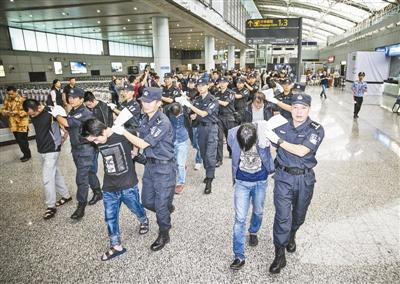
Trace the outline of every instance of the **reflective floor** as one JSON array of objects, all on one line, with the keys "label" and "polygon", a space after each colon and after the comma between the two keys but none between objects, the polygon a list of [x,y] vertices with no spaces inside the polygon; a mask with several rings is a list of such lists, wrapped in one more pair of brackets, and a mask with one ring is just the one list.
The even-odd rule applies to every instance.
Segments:
[{"label": "reflective floor", "polygon": [[[171,242],[160,252],[151,252],[149,247],[158,234],[154,214],[150,213],[151,230],[146,236],[138,236],[138,221],[123,207],[120,220],[123,244],[129,250],[123,256],[105,263],[100,261],[100,256],[108,247],[107,231],[103,218],[103,207],[101,203],[87,208],[86,217],[76,224],[69,218],[76,205],[71,203],[59,209],[55,218],[48,221],[43,220],[44,205],[41,178],[41,168],[34,141],[29,142],[34,154],[32,160],[26,163],[19,163],[20,154],[16,145],[0,147],[0,215],[1,236],[0,283],[46,283],[50,282],[67,283],[145,283],[266,283],[270,282],[293,283],[347,283],[354,282],[367,283],[398,283],[400,276],[400,192],[400,116],[389,111],[395,99],[391,97],[367,97],[357,120],[352,119],[352,98],[349,92],[329,89],[327,100],[320,100],[318,87],[309,87],[308,91],[313,97],[311,117],[324,126],[326,135],[317,155],[319,163],[315,169],[317,180],[313,198],[305,223],[299,230],[297,240],[298,248],[295,253],[287,256],[287,265],[279,275],[271,276],[268,272],[268,268],[273,259],[272,226],[274,211],[272,200],[273,179],[269,179],[269,183],[263,224],[259,234],[259,246],[246,248],[246,264],[242,270],[233,273],[228,267],[232,260],[233,192],[231,187],[230,160],[225,157],[223,166],[217,169],[213,192],[210,196],[203,195],[203,171],[194,171],[193,151],[190,152],[186,189],[183,195],[175,196],[176,210],[172,218]],[[74,176],[75,172],[69,146],[65,146],[61,156],[61,169],[71,192],[75,196]],[[140,166],[138,172],[140,177],[143,171]]]}]

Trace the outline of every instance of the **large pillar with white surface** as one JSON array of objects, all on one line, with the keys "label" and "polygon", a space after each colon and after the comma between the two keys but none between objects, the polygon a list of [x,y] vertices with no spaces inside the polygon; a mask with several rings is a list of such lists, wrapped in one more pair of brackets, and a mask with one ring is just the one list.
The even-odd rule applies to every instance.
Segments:
[{"label": "large pillar with white surface", "polygon": [[240,52],[240,69],[244,69],[246,66],[246,51],[245,49],[241,49]]},{"label": "large pillar with white surface", "polygon": [[155,66],[155,71],[159,74],[160,78],[163,78],[164,74],[171,71],[170,62],[170,54],[169,37],[169,33],[168,18],[161,16],[157,16],[152,18],[153,42],[153,54]]},{"label": "large pillar with white surface", "polygon": [[233,70],[235,67],[235,46],[231,45],[229,45],[228,48],[228,62],[227,66],[228,70]]},{"label": "large pillar with white surface", "polygon": [[210,71],[211,69],[215,69],[214,53],[215,51],[215,40],[213,36],[206,35],[205,38],[205,69],[206,71]]}]

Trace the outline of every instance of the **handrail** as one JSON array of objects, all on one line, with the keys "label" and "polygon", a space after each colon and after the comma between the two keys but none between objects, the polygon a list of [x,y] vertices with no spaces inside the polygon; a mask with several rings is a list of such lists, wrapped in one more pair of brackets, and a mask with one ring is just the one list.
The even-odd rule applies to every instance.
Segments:
[{"label": "handrail", "polygon": [[400,13],[400,5],[396,5],[392,4],[387,6],[373,15],[359,23],[354,27],[348,30],[344,33],[339,35],[333,36],[329,36],[327,40],[327,45],[329,46],[351,35],[361,31],[375,24],[380,22],[389,16]]}]

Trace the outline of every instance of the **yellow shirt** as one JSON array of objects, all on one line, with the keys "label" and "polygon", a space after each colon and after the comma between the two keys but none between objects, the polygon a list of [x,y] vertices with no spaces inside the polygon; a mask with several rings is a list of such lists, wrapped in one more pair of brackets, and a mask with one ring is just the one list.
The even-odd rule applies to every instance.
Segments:
[{"label": "yellow shirt", "polygon": [[4,101],[4,104],[0,111],[3,115],[8,116],[8,123],[9,127],[12,132],[28,132],[29,119],[28,115],[23,109],[23,103],[25,100],[25,98],[18,95],[13,99],[9,97]]}]

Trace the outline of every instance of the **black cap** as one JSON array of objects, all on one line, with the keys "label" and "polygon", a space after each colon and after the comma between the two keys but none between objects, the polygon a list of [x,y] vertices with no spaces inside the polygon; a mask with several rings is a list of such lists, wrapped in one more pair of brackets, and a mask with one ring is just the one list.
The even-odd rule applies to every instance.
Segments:
[{"label": "black cap", "polygon": [[68,96],[74,97],[78,97],[83,98],[84,96],[84,90],[80,88],[73,88],[68,92]]},{"label": "black cap", "polygon": [[302,104],[307,106],[311,106],[311,96],[308,95],[304,93],[296,95],[295,94],[292,98],[292,105],[297,104]]},{"label": "black cap", "polygon": [[206,79],[205,78],[201,78],[197,80],[197,85],[207,85],[208,83]]},{"label": "black cap", "polygon": [[161,100],[162,95],[162,91],[160,88],[152,87],[147,87],[145,88],[144,88],[142,96],[139,98],[142,102],[146,102],[149,103],[156,100]]},{"label": "black cap", "polygon": [[164,76],[164,78],[173,78],[173,77],[172,73],[165,73]]},{"label": "black cap", "polygon": [[250,73],[248,76],[248,78],[256,78],[256,75],[254,73]]},{"label": "black cap", "polygon": [[359,78],[361,76],[365,77],[365,72],[359,72],[358,74]]},{"label": "black cap", "polygon": [[288,84],[288,85],[292,83],[293,82],[289,79],[287,78],[282,81],[282,85],[284,85]]},{"label": "black cap", "polygon": [[304,92],[306,87],[306,85],[304,84],[299,83],[295,83],[293,87],[293,91],[300,92]]},{"label": "black cap", "polygon": [[239,78],[236,82],[237,83],[241,83],[243,84],[247,81],[245,79],[241,78]]},{"label": "black cap", "polygon": [[229,83],[229,82],[228,78],[223,76],[224,77],[220,77],[219,80],[218,84],[219,83]]}]

